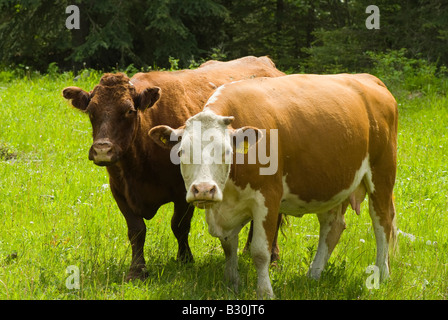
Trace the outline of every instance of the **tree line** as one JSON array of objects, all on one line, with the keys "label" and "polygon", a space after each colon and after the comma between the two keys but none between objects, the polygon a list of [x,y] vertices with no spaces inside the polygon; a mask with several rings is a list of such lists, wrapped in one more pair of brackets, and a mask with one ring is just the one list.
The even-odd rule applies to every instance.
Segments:
[{"label": "tree line", "polygon": [[[124,68],[131,65],[140,70],[152,68],[168,67],[175,61],[183,68],[196,65],[207,59],[232,59],[247,55],[269,55],[281,69],[293,72],[350,72],[363,71],[372,67],[372,55],[404,48],[406,57],[412,59],[423,59],[438,66],[448,65],[448,2],[444,0],[266,0],[111,0],[107,1],[65,0],[0,0],[0,64],[3,68],[26,66],[45,72],[50,64],[62,70],[75,70],[87,67],[106,70],[113,68]],[[79,7],[80,13],[80,29],[66,29],[66,7],[73,4]],[[365,10],[372,3],[380,9],[380,29],[367,29],[365,22],[369,15]]]}]

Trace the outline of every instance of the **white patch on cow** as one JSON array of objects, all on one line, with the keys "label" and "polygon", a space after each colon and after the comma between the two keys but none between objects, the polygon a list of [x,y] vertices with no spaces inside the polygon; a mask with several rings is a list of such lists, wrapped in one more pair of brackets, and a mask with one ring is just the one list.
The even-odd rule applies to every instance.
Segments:
[{"label": "white patch on cow", "polygon": [[208,224],[209,233],[213,236],[221,239],[226,240],[238,234],[242,228],[252,219],[252,215],[253,209],[262,204],[264,205],[264,198],[260,191],[252,189],[249,184],[243,189],[239,187],[229,178],[226,183],[223,194],[223,201],[214,203],[210,208],[205,208],[206,220]]},{"label": "white patch on cow", "polygon": [[229,85],[243,81],[245,80],[238,80],[219,86],[218,88],[212,95],[208,100],[205,105],[203,109],[204,110],[210,105],[216,102],[224,89],[227,85]]},{"label": "white patch on cow", "polygon": [[221,85],[212,95],[208,100],[204,107],[204,110],[210,105],[216,102],[223,89],[225,88],[225,85]]},{"label": "white patch on cow", "polygon": [[385,280],[389,278],[388,253],[389,246],[383,226],[380,223],[380,218],[377,214],[375,210],[372,202],[369,202],[369,212],[371,217],[374,230],[377,248],[376,266],[380,269],[380,279],[381,281]]},{"label": "white patch on cow", "polygon": [[286,175],[282,178],[283,184],[283,195],[280,208],[280,212],[286,214],[300,217],[308,213],[322,213],[330,210],[348,198],[356,189],[363,180],[367,183],[369,191],[374,190],[374,186],[371,177],[372,175],[369,160],[369,156],[368,154],[355,174],[352,184],[346,189],[342,190],[330,199],[327,201],[320,201],[312,200],[309,202],[302,200],[296,195],[290,192],[290,188],[286,182]]},{"label": "white patch on cow", "polygon": [[258,299],[264,299],[265,297],[270,299],[275,297],[274,296],[269,275],[270,254],[269,247],[263,223],[265,220],[268,213],[268,209],[265,205],[264,200],[264,196],[258,191],[257,195],[259,199],[255,202],[256,204],[253,208],[253,214],[254,228],[251,246],[251,255],[257,271],[257,295]]},{"label": "white patch on cow", "polygon": [[372,173],[371,169],[370,164],[369,165],[366,172],[365,176],[365,180],[368,193],[372,194],[373,193],[375,192],[375,187],[373,183],[372,177]]},{"label": "white patch on cow", "polygon": [[326,224],[323,226],[321,226],[319,237],[318,247],[314,258],[307,273],[308,277],[318,280],[319,279],[324,268],[330,256],[326,240],[327,236],[331,229],[331,224]]}]

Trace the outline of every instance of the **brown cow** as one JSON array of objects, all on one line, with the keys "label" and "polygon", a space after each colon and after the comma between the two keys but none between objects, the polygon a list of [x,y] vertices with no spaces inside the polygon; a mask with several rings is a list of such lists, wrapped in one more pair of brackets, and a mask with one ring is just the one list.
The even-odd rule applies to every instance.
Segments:
[{"label": "brown cow", "polygon": [[359,207],[367,192],[369,196],[369,212],[372,219],[377,245],[377,263],[381,279],[389,278],[389,245],[394,245],[396,234],[394,205],[392,196],[396,173],[397,137],[397,103],[380,79],[366,74],[354,75],[293,75],[275,78],[262,78],[223,85],[210,98],[203,111],[189,119],[183,128],[173,129],[167,126],[157,126],[150,131],[150,136],[162,146],[168,146],[167,141],[182,138],[176,146],[179,151],[181,170],[187,192],[186,200],[204,208],[210,233],[220,239],[226,256],[225,276],[236,288],[239,282],[237,249],[239,230],[252,219],[254,227],[251,252],[258,275],[257,293],[259,297],[273,297],[268,269],[271,246],[277,229],[278,212],[301,217],[305,213],[317,213],[320,225],[320,236],[317,251],[307,276],[319,278],[345,227],[344,214],[349,203],[359,214]]},{"label": "brown cow", "polygon": [[163,124],[176,127],[184,123],[186,119],[200,111],[207,100],[216,88],[225,83],[237,80],[265,76],[279,76],[283,75],[268,57],[246,57],[228,62],[209,61],[195,70],[191,70],[138,73],[130,79],[125,74],[105,74],[90,93],[76,87],[68,87],[63,90],[63,96],[72,101],[73,106],[89,114],[93,130],[93,143],[89,152],[89,159],[99,166],[107,166],[111,190],[118,205],[127,222],[128,234],[132,249],[132,260],[127,279],[144,278],[145,274],[144,246],[146,229],[144,219],[151,219],[163,203],[174,202],[174,212],[171,222],[171,228],[179,244],[177,258],[182,261],[192,261],[193,257],[188,242],[188,235],[194,207],[188,205],[185,199],[185,192],[178,166],[173,165],[169,158],[169,152],[157,146],[146,134],[152,127]]}]

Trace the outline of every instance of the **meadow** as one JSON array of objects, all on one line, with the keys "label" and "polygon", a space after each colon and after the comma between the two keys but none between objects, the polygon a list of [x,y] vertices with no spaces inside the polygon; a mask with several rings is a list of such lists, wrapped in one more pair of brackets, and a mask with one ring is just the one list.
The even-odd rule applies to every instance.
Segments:
[{"label": "meadow", "polygon": [[[0,82],[0,299],[256,299],[256,272],[249,254],[242,252],[247,235],[247,226],[240,234],[239,266],[241,281],[239,294],[232,292],[223,281],[224,257],[219,240],[209,235],[202,210],[196,209],[189,240],[196,263],[181,264],[176,261],[177,243],[170,229],[172,204],[164,205],[152,220],[148,221],[145,252],[149,276],[146,281],[125,282],[124,278],[130,264],[130,249],[125,222],[110,192],[106,169],[95,165],[88,160],[88,152],[91,142],[91,127],[88,117],[71,107],[62,97],[61,89],[74,84],[89,91],[99,80],[101,73],[87,70],[75,81],[72,73],[9,78]],[[391,258],[391,279],[376,289],[368,289],[366,268],[375,263],[376,247],[367,202],[363,203],[360,217],[349,208],[346,214],[347,228],[334,252],[320,281],[308,280],[306,273],[317,247],[319,226],[315,215],[306,215],[302,218],[290,217],[279,236],[280,260],[269,269],[276,299],[448,299],[448,94],[435,92],[399,96],[399,126],[398,169],[395,190],[399,249]],[[80,289],[69,289],[66,284],[68,266],[77,266],[80,272]]]}]

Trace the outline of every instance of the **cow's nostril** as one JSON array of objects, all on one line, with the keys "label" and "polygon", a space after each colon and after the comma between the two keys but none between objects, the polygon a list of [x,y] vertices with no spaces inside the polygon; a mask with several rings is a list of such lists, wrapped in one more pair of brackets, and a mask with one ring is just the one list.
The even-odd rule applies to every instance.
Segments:
[{"label": "cow's nostril", "polygon": [[196,186],[193,186],[193,192],[196,196],[199,192],[199,191]]},{"label": "cow's nostril", "polygon": [[213,186],[209,191],[210,194],[213,195],[216,193],[216,186]]}]

